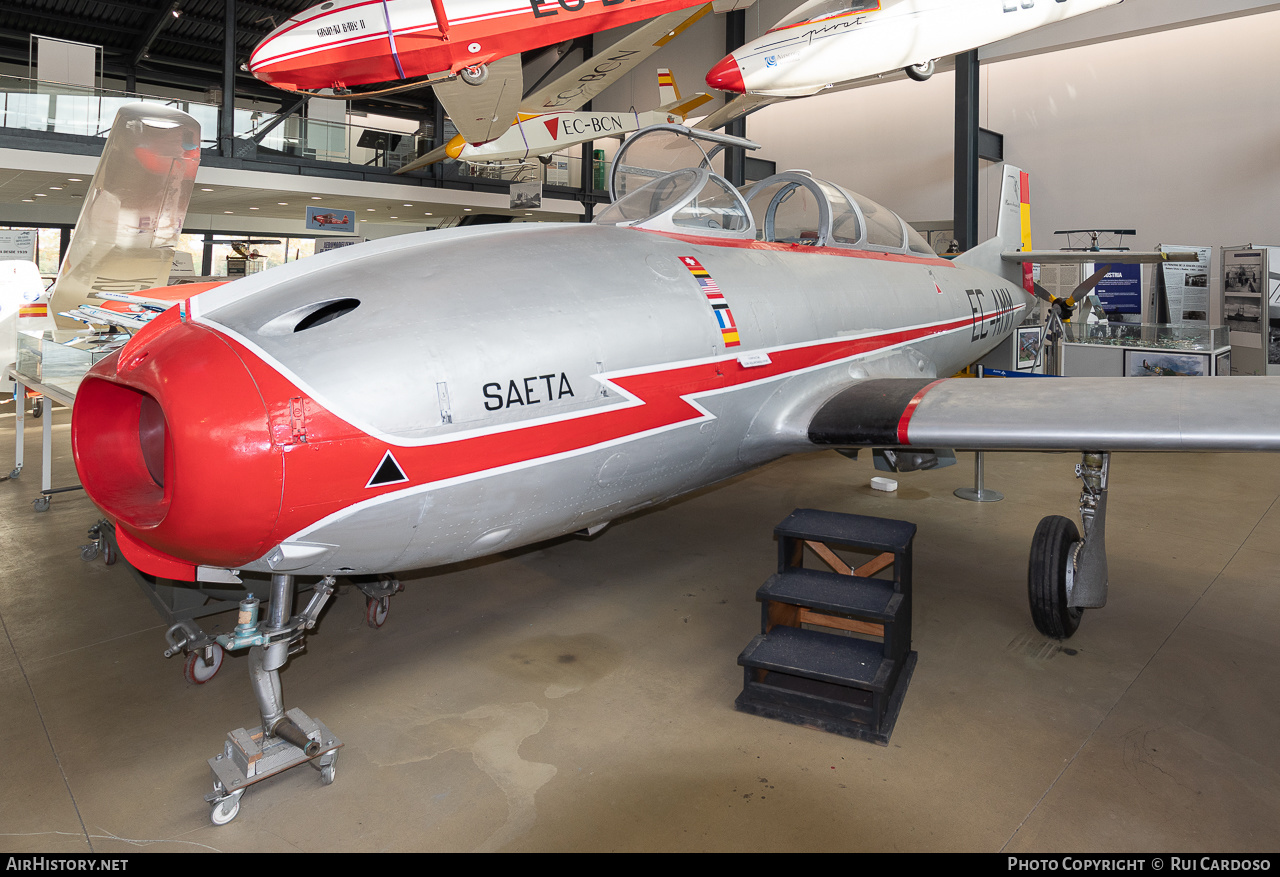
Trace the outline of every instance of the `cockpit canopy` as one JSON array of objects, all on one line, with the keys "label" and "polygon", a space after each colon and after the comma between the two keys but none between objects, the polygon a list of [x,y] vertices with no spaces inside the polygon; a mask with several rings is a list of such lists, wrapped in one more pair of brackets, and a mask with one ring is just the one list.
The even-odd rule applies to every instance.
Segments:
[{"label": "cockpit canopy", "polygon": [[873,201],[800,171],[779,173],[749,187],[744,196],[721,177],[704,168],[687,168],[663,175],[630,192],[601,212],[594,223],[659,231],[810,246],[851,248],[935,256],[927,241],[896,214]]}]

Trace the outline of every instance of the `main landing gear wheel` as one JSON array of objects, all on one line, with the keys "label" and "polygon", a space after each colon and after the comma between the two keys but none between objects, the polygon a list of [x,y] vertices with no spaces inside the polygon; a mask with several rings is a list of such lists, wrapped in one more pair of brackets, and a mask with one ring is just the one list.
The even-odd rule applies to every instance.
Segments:
[{"label": "main landing gear wheel", "polygon": [[[199,649],[189,653],[184,666],[184,677],[193,684],[204,684],[213,678],[219,671],[224,659],[224,652],[222,647],[215,643],[212,647],[212,661],[205,661],[205,649]],[[227,821],[234,817],[233,813]]]},{"label": "main landing gear wheel", "polygon": [[43,413],[44,399],[43,397],[38,397],[33,401],[32,408],[32,417],[36,419],[41,418]]},{"label": "main landing gear wheel", "polygon": [[487,65],[479,65],[464,68],[459,71],[460,78],[468,85],[477,86],[484,84],[487,80],[489,73]]},{"label": "main landing gear wheel", "polygon": [[386,621],[389,611],[389,596],[384,596],[380,598],[375,598],[371,597],[367,598],[367,623],[370,628],[376,629],[380,629]]},{"label": "main landing gear wheel", "polygon": [[1049,516],[1040,521],[1033,537],[1028,573],[1028,592],[1032,617],[1036,628],[1047,636],[1063,639],[1071,637],[1079,627],[1083,609],[1068,606],[1067,574],[1081,540],[1078,530],[1073,520],[1060,516]]},{"label": "main landing gear wheel", "polygon": [[909,66],[905,68],[905,73],[912,79],[919,82],[923,82],[927,80],[934,74],[936,67],[936,60],[931,60],[923,63]]}]

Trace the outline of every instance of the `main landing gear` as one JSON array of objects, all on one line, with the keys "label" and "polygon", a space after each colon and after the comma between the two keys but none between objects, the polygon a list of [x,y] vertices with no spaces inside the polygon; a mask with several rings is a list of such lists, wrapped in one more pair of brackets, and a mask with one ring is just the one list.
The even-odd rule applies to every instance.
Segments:
[{"label": "main landing gear", "polygon": [[482,85],[487,81],[489,74],[488,66],[484,64],[462,68],[459,72],[459,76],[463,82],[469,85],[476,86]]},{"label": "main landing gear", "polygon": [[1040,521],[1033,538],[1028,571],[1028,592],[1032,617],[1036,627],[1042,634],[1060,639],[1070,638],[1078,628],[1084,608],[1100,608],[1106,604],[1108,575],[1105,547],[1105,522],[1109,460],[1108,452],[1085,452],[1075,474],[1082,482],[1080,512],[1084,533],[1083,538],[1071,519],[1060,516],[1049,516]]},{"label": "main landing gear", "polygon": [[934,73],[936,69],[936,58],[922,63],[908,66],[903,70],[913,81],[923,82],[929,79]]}]

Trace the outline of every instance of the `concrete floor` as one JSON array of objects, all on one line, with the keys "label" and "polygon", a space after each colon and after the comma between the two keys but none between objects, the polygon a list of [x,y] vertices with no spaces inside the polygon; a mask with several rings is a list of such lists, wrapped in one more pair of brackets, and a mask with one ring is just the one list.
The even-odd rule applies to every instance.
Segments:
[{"label": "concrete floor", "polygon": [[[282,678],[287,702],[322,720],[345,741],[333,786],[305,767],[250,788],[237,819],[222,828],[209,824],[207,761],[233,728],[258,724],[243,653],[229,656],[220,674],[203,687],[184,682],[180,658],[164,660],[163,625],[125,567],[82,562],[78,548],[98,514],[83,493],[60,494],[44,514],[30,508],[39,487],[38,431],[28,429],[25,473],[0,487],[0,614],[4,639],[0,647],[0,852],[572,850],[1275,851],[1280,840],[1280,459],[1246,455],[1116,455],[1108,529],[1112,590],[1109,607],[1088,611],[1078,634],[1062,645],[1038,635],[1029,620],[1024,586],[1029,539],[1040,516],[1076,513],[1075,455],[989,454],[986,482],[1008,498],[979,506],[951,495],[973,479],[971,455],[954,468],[900,476],[896,495],[870,491],[871,460],[849,461],[830,451],[789,459],[681,501],[620,521],[589,541],[567,539],[452,568],[408,575],[382,630],[367,628],[363,595],[345,587]],[[736,712],[732,706],[743,680],[735,658],[759,628],[755,590],[775,567],[774,525],[795,507],[814,507],[915,521],[915,645],[920,658],[890,744],[883,747]],[[71,481],[67,411],[55,411],[55,483]],[[0,454],[12,448],[12,414],[0,413]],[[235,619],[223,614],[205,624],[226,631]]]}]

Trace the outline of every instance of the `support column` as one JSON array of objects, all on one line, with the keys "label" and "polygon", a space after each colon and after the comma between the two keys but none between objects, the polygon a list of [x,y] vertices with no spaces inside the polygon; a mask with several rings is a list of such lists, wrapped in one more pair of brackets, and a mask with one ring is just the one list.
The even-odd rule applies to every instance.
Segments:
[{"label": "support column", "polygon": [[978,156],[979,126],[979,66],[977,50],[971,50],[956,56],[954,179],[954,236],[963,252],[978,244]]},{"label": "support column", "polygon": [[237,6],[236,0],[224,0],[224,48],[222,94],[222,106],[220,114],[218,139],[221,154],[225,157],[234,156],[234,96],[236,65],[236,28]]},{"label": "support column", "polygon": [[[739,187],[745,184],[745,150],[739,147],[728,147],[724,153],[724,176],[732,185]],[[727,55],[745,44],[745,10],[730,11],[725,17],[726,37],[725,47]],[[726,134],[746,138],[746,117],[742,116],[728,123],[724,129]]]}]

